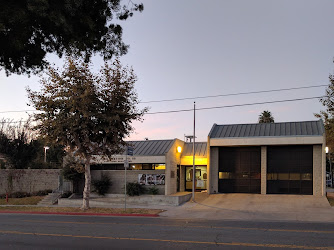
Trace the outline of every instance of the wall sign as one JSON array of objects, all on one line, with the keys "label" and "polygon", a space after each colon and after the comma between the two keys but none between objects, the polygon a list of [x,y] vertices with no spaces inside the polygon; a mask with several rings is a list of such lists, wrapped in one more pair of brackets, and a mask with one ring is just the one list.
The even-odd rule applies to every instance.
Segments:
[{"label": "wall sign", "polygon": [[165,185],[165,174],[138,174],[138,183],[142,185]]}]

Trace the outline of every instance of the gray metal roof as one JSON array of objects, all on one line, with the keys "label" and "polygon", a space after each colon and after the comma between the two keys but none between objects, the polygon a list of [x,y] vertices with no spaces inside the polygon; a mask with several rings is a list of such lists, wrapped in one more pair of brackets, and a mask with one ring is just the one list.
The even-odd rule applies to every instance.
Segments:
[{"label": "gray metal roof", "polygon": [[[207,142],[195,142],[195,156],[202,157],[206,157],[207,155]],[[192,156],[193,154],[193,143],[185,143],[184,146],[183,153],[182,151],[182,156]]]},{"label": "gray metal roof", "polygon": [[318,120],[316,121],[288,122],[276,123],[267,123],[245,124],[221,125],[214,124],[209,134],[209,138],[225,138],[238,137],[236,138],[245,137],[278,137],[301,136],[322,136],[324,133],[324,126],[322,120]]},{"label": "gray metal roof", "polygon": [[174,142],[174,140],[145,140],[143,141],[129,141],[127,142],[128,144],[133,146],[134,150],[134,155],[141,156],[162,156],[166,154],[170,149]]}]

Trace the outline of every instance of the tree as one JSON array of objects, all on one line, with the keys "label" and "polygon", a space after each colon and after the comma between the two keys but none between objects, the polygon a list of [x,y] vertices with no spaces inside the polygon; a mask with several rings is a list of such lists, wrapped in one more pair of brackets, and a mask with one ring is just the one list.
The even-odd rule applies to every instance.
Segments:
[{"label": "tree", "polygon": [[327,110],[323,110],[316,114],[313,114],[318,118],[319,118],[323,120],[326,133],[326,144],[329,148],[329,151],[331,155],[334,151],[334,75],[329,75],[329,80],[330,82],[326,90],[326,95],[319,100],[323,105],[326,109]]},{"label": "tree", "polygon": [[263,111],[259,116],[258,122],[261,123],[274,123],[274,118],[271,113],[272,112],[267,111]]},{"label": "tree", "polygon": [[104,60],[110,60],[114,55],[119,56],[127,53],[128,47],[122,40],[122,27],[118,24],[112,23],[113,20],[125,20],[132,15],[136,11],[143,11],[143,4],[135,4],[131,1],[126,1],[126,5],[122,5],[120,0],[96,0],[93,2],[89,0],[63,1],[41,0],[23,0],[19,1],[0,1],[0,66],[4,68],[7,74],[14,73],[20,74],[25,73],[36,73],[44,69],[49,64],[45,58],[48,53],[55,53],[61,58],[63,54],[81,56],[87,63],[93,54],[99,53],[103,56]]},{"label": "tree", "polygon": [[36,109],[43,112],[35,115],[35,117],[39,122],[37,128],[50,142],[57,142],[67,146],[68,150],[83,160],[85,171],[85,186],[83,196],[83,204],[82,209],[89,209],[89,198],[91,182],[90,167],[91,161],[94,155],[98,155],[111,156],[111,155],[121,153],[125,144],[124,139],[134,130],[130,123],[136,120],[141,120],[143,115],[147,110],[147,108],[140,110],[135,107],[138,103],[138,98],[134,88],[134,84],[137,79],[132,69],[127,67],[123,67],[117,58],[110,67],[107,63],[101,68],[99,73],[95,74],[90,71],[89,65],[81,60],[75,60],[68,58],[67,62],[61,72],[51,67],[48,72],[48,77],[41,80],[42,87],[41,92],[35,92],[28,89],[28,94],[31,102]]},{"label": "tree", "polygon": [[9,119],[2,119],[0,122],[0,153],[4,155],[8,159],[11,168],[19,169],[34,168],[56,168],[62,160],[64,153],[63,145],[50,145],[47,156],[47,164],[44,160],[44,147],[46,145],[43,139],[36,134],[36,131],[33,131],[30,119],[24,122],[14,122]]}]

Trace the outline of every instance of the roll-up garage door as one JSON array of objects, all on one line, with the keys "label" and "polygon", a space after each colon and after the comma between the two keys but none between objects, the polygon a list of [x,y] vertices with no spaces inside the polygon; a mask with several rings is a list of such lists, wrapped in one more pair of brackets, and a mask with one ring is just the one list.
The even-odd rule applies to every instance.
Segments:
[{"label": "roll-up garage door", "polygon": [[218,191],[222,193],[260,193],[261,189],[261,147],[219,147],[219,180]]},{"label": "roll-up garage door", "polygon": [[313,195],[313,146],[307,145],[305,146],[271,146],[267,148],[267,194],[304,194]]}]

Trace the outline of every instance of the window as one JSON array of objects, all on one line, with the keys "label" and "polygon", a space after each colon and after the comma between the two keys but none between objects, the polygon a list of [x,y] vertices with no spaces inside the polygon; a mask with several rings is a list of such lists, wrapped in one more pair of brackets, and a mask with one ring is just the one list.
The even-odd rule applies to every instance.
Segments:
[{"label": "window", "polygon": [[[165,164],[156,164],[146,163],[142,164],[138,163],[130,163],[129,166],[128,170],[165,170]],[[91,165],[91,170],[124,170],[124,164],[97,164],[95,165]]]}]

